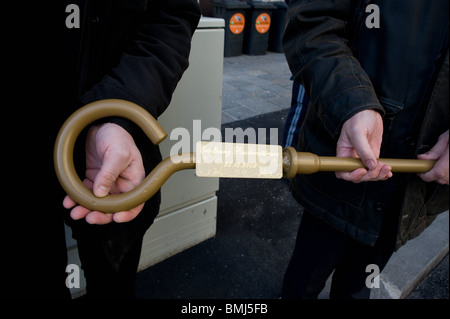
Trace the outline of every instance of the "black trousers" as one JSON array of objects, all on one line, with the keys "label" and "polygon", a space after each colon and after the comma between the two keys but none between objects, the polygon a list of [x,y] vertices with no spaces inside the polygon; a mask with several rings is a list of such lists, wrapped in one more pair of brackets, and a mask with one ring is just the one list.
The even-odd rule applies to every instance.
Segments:
[{"label": "black trousers", "polygon": [[86,289],[87,293],[82,299],[89,300],[131,300],[136,299],[135,288],[136,274],[140,258],[142,243],[142,238],[138,238],[132,243],[124,256],[122,256],[120,263],[113,267],[109,258],[105,253],[104,248],[97,242],[84,237],[77,242],[79,254],[87,285]]},{"label": "black trousers", "polygon": [[374,247],[368,246],[354,240],[305,211],[300,224],[293,254],[285,274],[282,291],[282,298],[289,299],[316,299],[324,287],[329,276],[333,273],[330,295],[330,299],[369,299],[371,288],[366,287],[366,280],[370,273],[366,271],[366,267],[371,264],[375,264],[381,271],[389,260],[395,249],[396,225],[393,218],[388,219],[384,222],[380,236]]},{"label": "black trousers", "polygon": [[86,288],[87,294],[81,299],[110,299],[136,299],[135,290],[136,273],[138,268],[144,235],[152,224],[159,211],[160,199],[160,191],[155,196],[148,200],[140,214],[130,222],[124,223],[112,223],[105,225],[88,225],[84,219],[72,221],[67,212],[66,223],[71,227],[73,236],[77,240],[78,252],[86,280]]}]

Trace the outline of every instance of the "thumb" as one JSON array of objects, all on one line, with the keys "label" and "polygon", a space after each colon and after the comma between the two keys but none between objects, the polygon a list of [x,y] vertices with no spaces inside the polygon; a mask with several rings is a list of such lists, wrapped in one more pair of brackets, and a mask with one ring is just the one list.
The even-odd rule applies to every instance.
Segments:
[{"label": "thumb", "polygon": [[99,172],[95,178],[93,188],[94,195],[98,197],[103,197],[109,194],[112,187],[115,182],[123,170],[123,162],[120,157],[116,156],[108,156],[105,154],[104,160],[101,168]]},{"label": "thumb", "polygon": [[111,172],[106,172],[102,169],[95,178],[93,190],[95,196],[99,197],[103,197],[109,194],[111,188],[117,177]]},{"label": "thumb", "polygon": [[437,144],[427,152],[423,154],[419,154],[417,157],[420,159],[431,160],[435,160],[439,159],[442,155],[446,149],[439,143]]},{"label": "thumb", "polygon": [[94,188],[94,195],[98,197],[104,197],[109,194],[109,191],[111,187],[111,185],[107,185],[107,183],[102,183],[104,184],[100,184],[98,187]]},{"label": "thumb", "polygon": [[361,160],[364,164],[369,170],[374,169],[377,165],[377,158],[372,149],[366,136],[361,134],[358,134],[353,137],[353,144],[356,151]]}]

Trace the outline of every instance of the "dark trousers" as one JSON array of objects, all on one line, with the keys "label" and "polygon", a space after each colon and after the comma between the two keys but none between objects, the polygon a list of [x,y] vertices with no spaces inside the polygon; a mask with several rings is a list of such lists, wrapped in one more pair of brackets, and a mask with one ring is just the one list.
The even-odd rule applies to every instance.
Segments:
[{"label": "dark trousers", "polygon": [[131,247],[123,257],[116,267],[113,267],[102,246],[99,241],[91,240],[84,237],[77,242],[79,255],[87,284],[86,290],[87,294],[82,298],[88,300],[131,300],[136,299],[135,288],[136,275],[139,263],[142,245],[142,238],[135,240]]},{"label": "dark trousers", "polygon": [[366,271],[366,267],[371,264],[375,264],[381,271],[387,263],[395,249],[395,223],[386,220],[377,243],[373,247],[367,246],[352,239],[305,211],[301,221],[293,254],[285,274],[282,291],[282,298],[289,299],[316,299],[324,287],[329,276],[333,273],[330,295],[331,299],[369,299],[371,290],[366,285],[366,280],[370,273]]},{"label": "dark trousers", "polygon": [[86,288],[87,294],[81,299],[136,299],[135,288],[136,275],[140,259],[143,238],[146,232],[152,224],[159,211],[160,193],[158,192],[155,196],[148,200],[139,215],[131,221],[126,223],[112,223],[105,225],[88,225],[84,219],[74,221],[67,214],[66,223],[71,227],[73,237],[77,240],[78,252],[86,280]]}]

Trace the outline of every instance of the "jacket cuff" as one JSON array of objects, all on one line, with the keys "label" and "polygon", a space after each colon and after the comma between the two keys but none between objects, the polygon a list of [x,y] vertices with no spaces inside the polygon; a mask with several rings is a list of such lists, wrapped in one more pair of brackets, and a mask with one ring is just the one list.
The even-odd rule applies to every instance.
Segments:
[{"label": "jacket cuff", "polygon": [[330,105],[326,107],[323,116],[324,125],[329,134],[335,139],[339,138],[340,133],[343,125],[347,120],[357,113],[364,110],[371,109],[377,111],[384,117],[385,112],[378,100],[372,87],[357,87],[344,92],[343,92],[331,101]]},{"label": "jacket cuff", "polygon": [[[141,106],[144,104],[132,96],[121,90],[117,88],[104,83],[99,83],[81,97],[80,100],[81,105],[85,105],[99,100],[106,99],[119,99],[129,101]],[[136,124],[129,120],[125,118],[119,117],[105,117],[94,122],[89,126],[98,125],[104,123],[113,123],[119,125],[125,129],[130,135],[134,136],[139,128]],[[154,112],[150,111],[151,115],[156,118]],[[148,111],[148,108],[143,107]]]}]

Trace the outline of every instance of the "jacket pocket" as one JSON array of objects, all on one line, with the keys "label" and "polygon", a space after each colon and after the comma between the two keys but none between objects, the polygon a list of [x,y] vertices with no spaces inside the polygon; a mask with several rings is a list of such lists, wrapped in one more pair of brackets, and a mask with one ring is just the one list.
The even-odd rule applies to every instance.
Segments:
[{"label": "jacket pocket", "polygon": [[392,119],[397,114],[404,109],[404,104],[400,102],[387,98],[378,95],[378,99],[385,111],[385,118],[388,119]]},{"label": "jacket pocket", "polygon": [[384,142],[382,146],[382,150],[381,151],[383,155],[387,148],[392,147],[392,142],[387,142],[388,144],[387,146],[385,142],[391,140],[390,135],[391,137],[391,131],[395,129],[395,117],[404,109],[404,104],[394,100],[380,96],[377,97],[380,103],[383,108],[385,113],[383,117],[383,140]]},{"label": "jacket pocket", "polygon": [[302,176],[302,179],[309,188],[314,190],[323,196],[328,197],[331,201],[351,206],[359,210],[361,208],[365,195],[368,183],[360,183],[358,184],[336,178],[334,172],[318,172],[314,174]]}]

